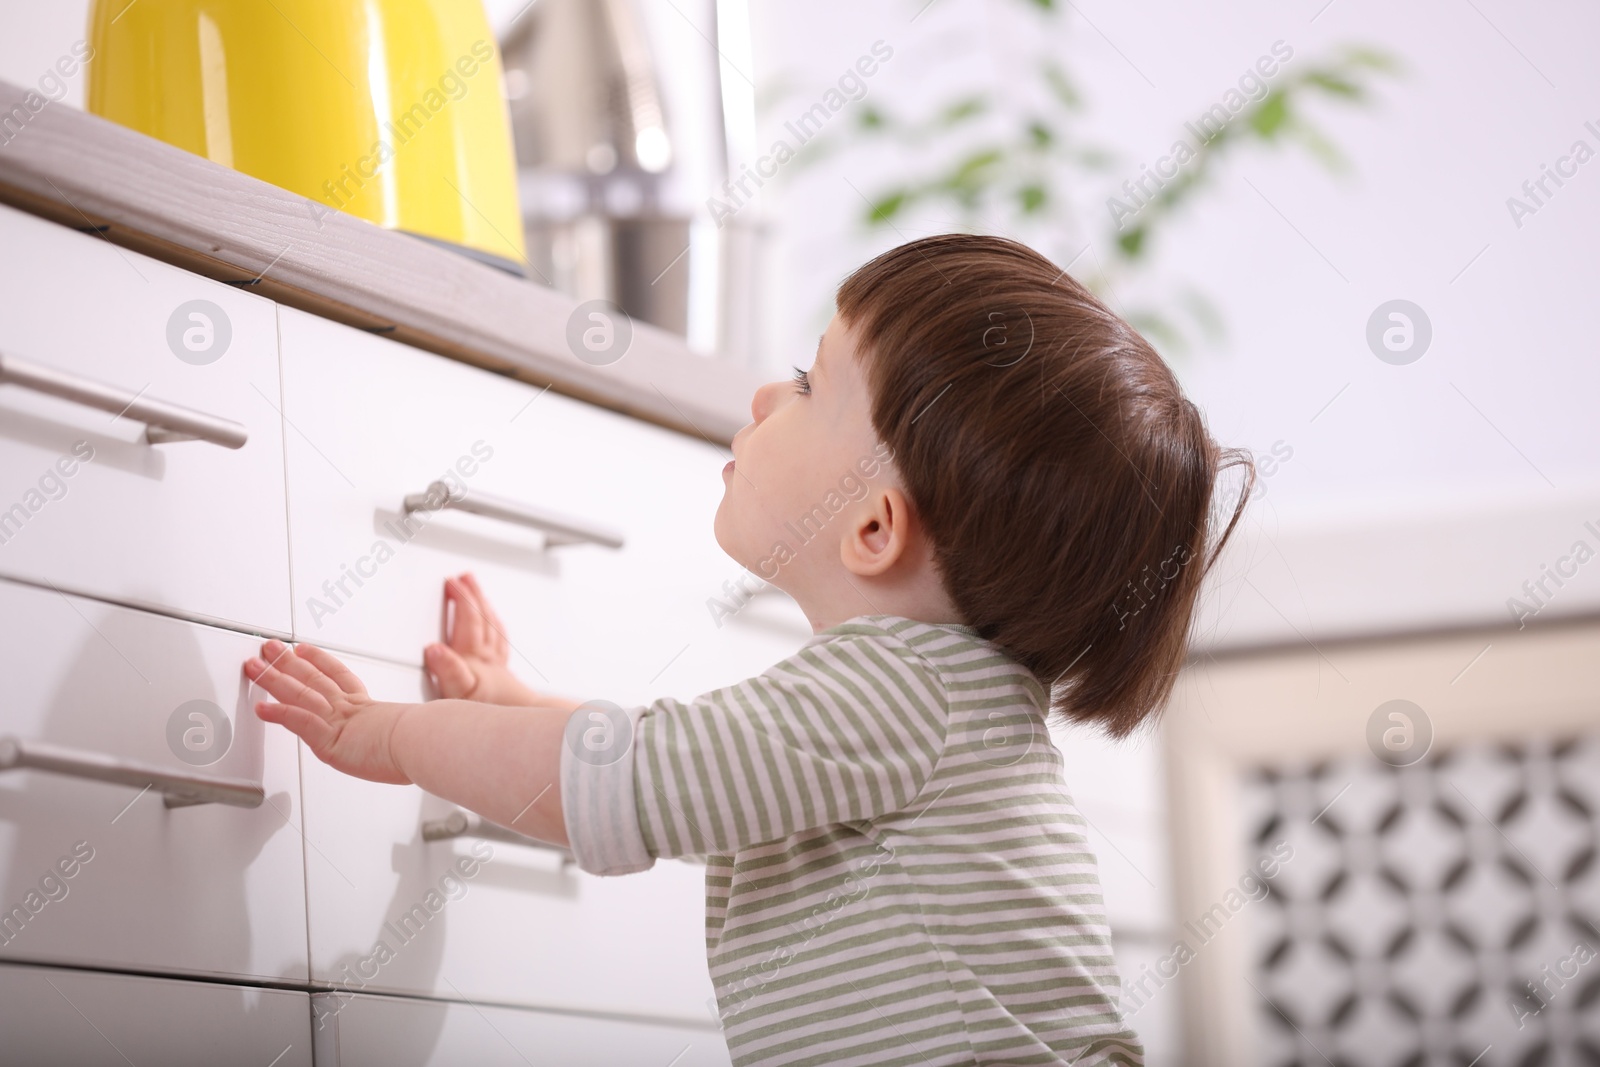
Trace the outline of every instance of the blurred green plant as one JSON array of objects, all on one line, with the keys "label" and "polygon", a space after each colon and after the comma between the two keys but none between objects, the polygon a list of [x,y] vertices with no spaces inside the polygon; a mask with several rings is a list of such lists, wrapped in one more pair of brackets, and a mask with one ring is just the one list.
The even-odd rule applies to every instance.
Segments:
[{"label": "blurred green plant", "polygon": [[[1346,45],[1319,59],[1284,64],[1262,97],[1248,102],[1209,138],[1190,144],[1194,154],[1152,196],[1137,204],[1109,177],[1122,162],[1114,152],[1074,132],[1088,108],[1066,67],[1046,54],[1032,66],[1032,85],[1022,85],[1020,95],[1048,103],[1003,112],[989,92],[970,93],[948,99],[923,118],[906,118],[869,102],[856,111],[852,126],[820,135],[797,160],[803,168],[851,146],[881,144],[902,150],[910,158],[934,156],[938,161],[920,176],[911,175],[870,193],[861,218],[869,229],[889,227],[919,204],[946,208],[969,232],[990,223],[1021,232],[1074,214],[1072,194],[1101,185],[1108,186],[1108,210],[1093,245],[1108,252],[1087,271],[1074,269],[1074,276],[1102,296],[1113,295],[1120,284],[1148,267],[1156,240],[1175,216],[1210,185],[1222,158],[1244,145],[1303,150],[1330,172],[1348,172],[1350,162],[1307,116],[1314,99],[1352,105],[1368,104],[1377,77],[1403,73],[1398,59],[1371,46]],[[1124,307],[1125,318],[1147,335],[1171,348],[1187,348],[1187,334],[1174,313],[1181,312],[1203,335],[1219,337],[1223,325],[1213,305],[1199,289],[1185,284],[1159,305]],[[1039,40],[1059,40],[1060,13],[1055,0],[1017,0],[1041,20]],[[1112,196],[1137,209],[1129,220],[1110,209]],[[1080,227],[1086,237],[1098,227]]]}]

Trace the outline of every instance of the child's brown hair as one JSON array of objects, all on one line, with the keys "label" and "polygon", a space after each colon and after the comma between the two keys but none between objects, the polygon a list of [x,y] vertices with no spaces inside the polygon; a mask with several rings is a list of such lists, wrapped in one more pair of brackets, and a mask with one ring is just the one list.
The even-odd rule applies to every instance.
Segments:
[{"label": "child's brown hair", "polygon": [[[1099,723],[1112,737],[1126,736],[1166,701],[1182,664],[1200,584],[1240,519],[1255,473],[1247,452],[1220,449],[1165,362],[1144,338],[1059,267],[1019,242],[993,236],[948,234],[908,242],[867,262],[842,282],[835,297],[839,315],[856,333],[872,398],[871,419],[930,538],[945,588],[966,622],[1010,654],[1051,689],[1051,711],[1064,720]],[[1245,466],[1248,478],[1222,534],[1211,548],[1213,492],[1222,469]]]}]

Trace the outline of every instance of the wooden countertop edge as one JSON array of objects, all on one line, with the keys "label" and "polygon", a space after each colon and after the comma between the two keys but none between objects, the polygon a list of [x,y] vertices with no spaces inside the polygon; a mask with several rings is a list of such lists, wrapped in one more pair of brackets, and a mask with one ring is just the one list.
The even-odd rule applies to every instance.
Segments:
[{"label": "wooden countertop edge", "polygon": [[579,301],[544,286],[520,280],[450,250],[370,224],[66,105],[48,102],[35,113],[27,107],[30,91],[0,80],[0,201],[81,230],[97,231],[109,241],[292,306],[670,428],[723,445],[749,420],[749,401],[759,382],[747,369],[694,353],[681,338],[636,321],[629,350],[618,362],[601,368],[581,362],[567,348],[565,324]]}]

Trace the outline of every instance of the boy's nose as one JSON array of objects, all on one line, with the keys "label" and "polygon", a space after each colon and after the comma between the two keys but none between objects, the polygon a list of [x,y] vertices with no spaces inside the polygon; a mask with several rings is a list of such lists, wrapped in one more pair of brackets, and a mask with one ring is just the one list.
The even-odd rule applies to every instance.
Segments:
[{"label": "boy's nose", "polygon": [[772,382],[758,388],[754,393],[751,406],[752,418],[755,423],[760,423],[770,414],[774,407],[777,395],[777,390],[782,387],[782,383]]}]

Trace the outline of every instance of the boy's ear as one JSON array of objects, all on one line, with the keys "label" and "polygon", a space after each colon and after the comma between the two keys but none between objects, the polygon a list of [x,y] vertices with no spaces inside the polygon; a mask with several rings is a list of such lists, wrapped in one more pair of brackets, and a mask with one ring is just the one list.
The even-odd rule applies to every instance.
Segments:
[{"label": "boy's ear", "polygon": [[913,520],[907,499],[898,488],[888,487],[870,493],[863,507],[852,515],[841,542],[841,560],[847,570],[858,576],[871,577],[883,574],[905,555],[909,548]]}]

